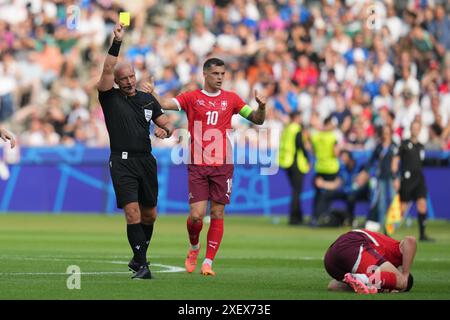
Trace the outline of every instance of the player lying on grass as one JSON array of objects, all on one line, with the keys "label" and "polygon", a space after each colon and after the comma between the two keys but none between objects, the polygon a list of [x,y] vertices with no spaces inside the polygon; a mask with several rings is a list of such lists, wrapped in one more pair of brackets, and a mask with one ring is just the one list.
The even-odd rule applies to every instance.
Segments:
[{"label": "player lying on grass", "polygon": [[398,241],[382,234],[365,230],[356,229],[342,235],[329,247],[324,258],[325,269],[333,279],[328,285],[328,289],[332,291],[345,291],[353,289],[356,293],[365,294],[371,294],[379,292],[402,292],[409,291],[413,285],[413,278],[410,271],[416,251],[416,238],[409,236],[405,237],[402,241]]}]

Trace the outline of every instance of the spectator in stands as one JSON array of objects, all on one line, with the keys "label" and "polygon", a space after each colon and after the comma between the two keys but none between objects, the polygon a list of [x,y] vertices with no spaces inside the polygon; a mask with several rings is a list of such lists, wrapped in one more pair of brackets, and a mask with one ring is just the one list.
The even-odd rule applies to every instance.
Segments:
[{"label": "spectator in stands", "polygon": [[326,202],[322,201],[322,193],[328,193],[322,182],[336,183],[336,179],[339,171],[339,162],[338,158],[339,152],[338,139],[335,130],[335,120],[330,115],[324,120],[322,129],[311,133],[310,142],[315,159],[315,164],[314,168],[315,172],[314,182],[313,182],[315,190],[313,214],[311,221],[311,225],[314,226],[318,225],[321,215],[326,212]]},{"label": "spectator in stands", "polygon": [[[153,73],[157,82],[170,89],[172,85],[182,90],[198,86],[202,82],[201,63],[209,53],[219,54],[230,66],[237,65],[237,69],[230,68],[229,88],[242,89],[242,98],[257,89],[272,92],[269,101],[277,95],[273,90],[274,84],[286,79],[295,79],[288,90],[298,97],[289,97],[301,108],[307,125],[315,126],[343,105],[335,97],[343,97],[346,107],[351,113],[351,126],[354,132],[360,127],[360,113],[371,114],[371,119],[364,118],[361,133],[372,134],[367,121],[381,122],[388,118],[384,107],[397,113],[394,136],[407,135],[410,120],[420,114],[423,122],[421,141],[427,143],[431,126],[436,122],[444,129],[443,136],[445,140],[450,110],[449,80],[450,74],[449,32],[444,32],[450,21],[442,1],[418,6],[412,0],[410,5],[384,0],[378,3],[383,25],[378,29],[361,28],[366,22],[362,13],[367,6],[361,2],[324,1],[319,11],[312,0],[300,4],[294,0],[281,1],[277,4],[252,0],[216,2],[210,0],[197,3],[185,2],[174,5],[169,2],[126,2],[120,5],[111,1],[83,1],[80,23],[69,31],[65,26],[68,1],[46,2],[41,11],[37,0],[27,6],[20,1],[0,3],[0,118],[9,122],[21,132],[28,131],[31,121],[24,121],[30,109],[37,110],[38,117],[46,123],[48,109],[55,119],[49,120],[61,138],[73,104],[77,100],[90,113],[98,108],[94,79],[98,78],[107,36],[113,29],[119,11],[132,11],[132,29],[126,58],[133,63],[139,83]],[[436,85],[440,112],[431,107],[430,83]],[[403,93],[407,89],[413,94],[412,108],[406,107]],[[89,141],[104,146],[104,137],[100,136],[101,128]],[[402,125],[404,109],[418,112]],[[274,121],[282,122],[288,121],[285,113],[273,113]],[[185,126],[186,119],[176,114],[176,121]],[[51,100],[55,97],[59,99],[57,107]],[[166,97],[174,93],[169,89]],[[346,125],[339,128],[345,131]]]}]

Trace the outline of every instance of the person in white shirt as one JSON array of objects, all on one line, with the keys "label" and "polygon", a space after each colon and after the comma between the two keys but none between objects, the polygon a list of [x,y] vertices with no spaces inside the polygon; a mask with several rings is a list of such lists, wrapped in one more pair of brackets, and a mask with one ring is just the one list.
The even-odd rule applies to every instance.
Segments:
[{"label": "person in white shirt", "polygon": [[395,82],[394,91],[394,97],[398,97],[406,90],[410,91],[412,95],[416,98],[419,96],[420,92],[420,86],[419,82],[416,78],[411,75],[411,70],[407,67],[403,67],[402,70],[402,78],[398,80]]}]

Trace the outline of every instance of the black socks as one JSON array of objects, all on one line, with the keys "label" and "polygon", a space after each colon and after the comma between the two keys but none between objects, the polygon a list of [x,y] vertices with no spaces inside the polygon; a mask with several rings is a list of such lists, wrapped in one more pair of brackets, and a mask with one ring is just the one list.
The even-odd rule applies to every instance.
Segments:
[{"label": "black socks", "polygon": [[141,222],[140,224],[145,236],[146,242],[146,249],[148,249],[149,245],[150,242],[152,237],[153,231],[153,224],[149,225]]},{"label": "black socks", "polygon": [[427,216],[426,212],[425,214],[418,213],[418,220],[420,236],[421,239],[425,238],[425,221],[427,217]]},{"label": "black socks", "polygon": [[141,265],[145,264],[147,260],[146,257],[147,246],[146,241],[146,236],[140,223],[136,224],[127,224],[127,235],[129,243],[133,251],[134,255],[134,260]]}]

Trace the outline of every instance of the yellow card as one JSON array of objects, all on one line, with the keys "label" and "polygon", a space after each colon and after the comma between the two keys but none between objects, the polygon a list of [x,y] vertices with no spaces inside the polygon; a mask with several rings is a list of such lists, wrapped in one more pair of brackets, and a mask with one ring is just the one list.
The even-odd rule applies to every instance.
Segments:
[{"label": "yellow card", "polygon": [[130,24],[130,13],[128,12],[120,12],[119,15],[119,22],[123,24],[125,26],[129,26]]}]

